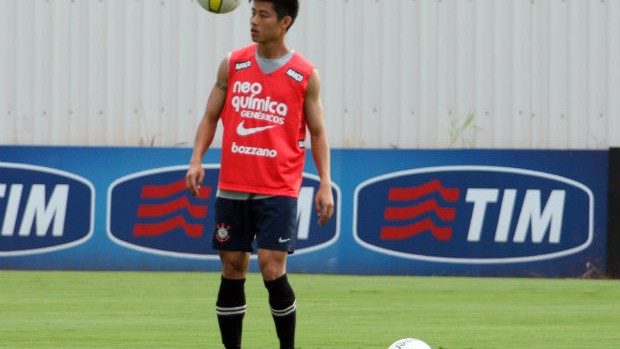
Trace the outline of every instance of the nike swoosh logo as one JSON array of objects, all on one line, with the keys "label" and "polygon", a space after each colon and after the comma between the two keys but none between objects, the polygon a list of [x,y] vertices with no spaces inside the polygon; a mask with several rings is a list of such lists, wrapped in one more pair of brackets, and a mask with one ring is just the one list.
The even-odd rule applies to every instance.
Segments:
[{"label": "nike swoosh logo", "polygon": [[284,239],[280,237],[278,241],[280,242],[278,243],[285,243],[290,241],[291,240],[290,238]]},{"label": "nike swoosh logo", "polygon": [[271,125],[267,126],[257,127],[248,128],[244,127],[244,121],[243,121],[238,125],[237,130],[237,134],[241,136],[246,136],[258,133],[274,127],[276,127],[276,125]]}]

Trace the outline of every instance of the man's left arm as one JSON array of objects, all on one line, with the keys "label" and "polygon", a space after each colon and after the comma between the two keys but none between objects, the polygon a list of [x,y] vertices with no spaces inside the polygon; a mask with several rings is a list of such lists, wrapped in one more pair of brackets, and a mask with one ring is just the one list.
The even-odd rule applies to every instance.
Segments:
[{"label": "man's left arm", "polygon": [[330,150],[324,122],[323,106],[320,96],[320,78],[317,70],[315,69],[312,74],[309,81],[304,102],[304,109],[306,121],[311,137],[311,149],[314,161],[317,168],[320,179],[320,186],[314,200],[316,211],[319,217],[319,224],[323,225],[330,219],[334,211],[334,201],[332,193],[332,188],[330,170]]}]

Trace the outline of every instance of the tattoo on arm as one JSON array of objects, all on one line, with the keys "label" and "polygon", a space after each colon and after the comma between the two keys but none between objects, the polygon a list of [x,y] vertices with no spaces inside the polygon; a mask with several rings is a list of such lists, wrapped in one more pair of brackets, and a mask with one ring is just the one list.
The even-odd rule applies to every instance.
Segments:
[{"label": "tattoo on arm", "polygon": [[227,90],[227,85],[223,84],[220,82],[216,82],[215,86],[220,89],[226,92]]}]

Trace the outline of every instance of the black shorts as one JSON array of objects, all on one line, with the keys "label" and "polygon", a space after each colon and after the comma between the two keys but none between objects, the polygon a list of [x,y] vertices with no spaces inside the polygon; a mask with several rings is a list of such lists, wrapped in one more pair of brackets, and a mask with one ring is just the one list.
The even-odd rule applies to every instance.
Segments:
[{"label": "black shorts", "polygon": [[285,251],[293,254],[297,230],[297,198],[281,196],[273,196],[268,198],[245,200],[236,200],[217,197],[215,204],[215,225],[212,245],[214,249],[218,250],[252,252],[255,238],[258,249]]}]

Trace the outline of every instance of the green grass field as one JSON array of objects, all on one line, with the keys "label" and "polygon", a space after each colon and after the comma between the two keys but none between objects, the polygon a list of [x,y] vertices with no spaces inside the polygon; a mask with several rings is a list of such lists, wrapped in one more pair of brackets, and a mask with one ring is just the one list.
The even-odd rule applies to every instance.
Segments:
[{"label": "green grass field", "polygon": [[[416,337],[424,340],[435,349],[531,349],[570,348],[605,349],[620,348],[620,282],[615,280],[475,278],[314,275],[293,274],[289,277],[296,291],[298,302],[297,347],[305,349],[338,348],[386,349],[391,342],[403,337]],[[93,272],[30,272],[0,271],[0,348],[80,348],[221,348],[214,308],[219,276],[215,273]],[[267,295],[258,274],[250,274],[246,285],[248,308],[244,325],[244,349],[277,348],[275,333],[267,302]]]}]

